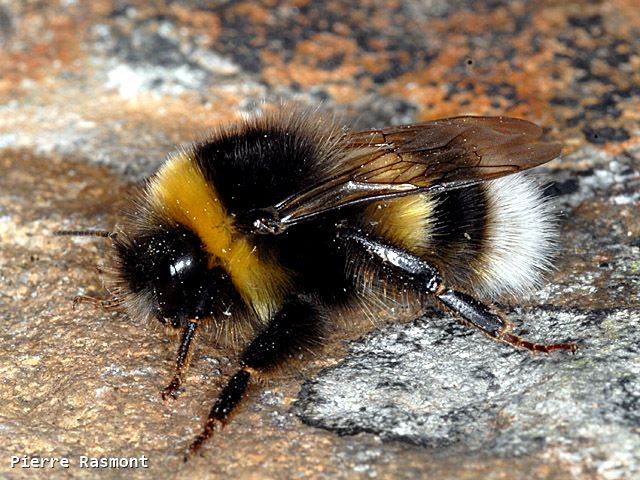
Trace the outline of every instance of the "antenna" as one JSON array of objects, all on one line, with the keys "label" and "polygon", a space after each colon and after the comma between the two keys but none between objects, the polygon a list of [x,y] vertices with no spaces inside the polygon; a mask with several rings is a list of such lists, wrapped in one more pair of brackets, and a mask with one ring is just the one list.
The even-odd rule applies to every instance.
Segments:
[{"label": "antenna", "polygon": [[106,230],[57,230],[53,232],[53,236],[87,236],[107,238],[114,238],[117,233]]}]

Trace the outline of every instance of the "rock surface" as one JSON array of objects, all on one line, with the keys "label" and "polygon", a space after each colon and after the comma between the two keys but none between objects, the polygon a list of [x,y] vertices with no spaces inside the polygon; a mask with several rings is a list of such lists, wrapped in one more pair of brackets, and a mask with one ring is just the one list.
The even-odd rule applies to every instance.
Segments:
[{"label": "rock surface", "polygon": [[[180,3],[99,1],[57,3],[0,2],[0,365],[0,478],[32,477],[35,470],[10,466],[11,456],[69,458],[72,465],[38,470],[55,478],[122,478],[123,469],[80,469],[80,457],[147,457],[148,468],[127,469],[132,478],[341,478],[631,479],[640,477],[640,19],[635,2],[474,1],[450,2],[337,1]],[[461,114],[507,114],[527,118],[548,127],[547,137],[565,143],[564,157],[540,169],[561,214],[562,232],[557,268],[543,288],[529,299],[505,299],[503,306],[521,334],[538,341],[577,341],[581,349],[575,354],[533,355],[495,343],[434,310],[408,323],[386,324],[352,342],[332,341],[324,352],[256,389],[232,423],[205,448],[202,455],[183,465],[183,450],[198,431],[216,393],[237,363],[236,352],[223,350],[204,340],[196,353],[184,393],[174,402],[163,402],[159,393],[170,376],[177,343],[156,325],[138,322],[119,312],[107,312],[71,303],[76,294],[104,295],[100,280],[106,247],[102,240],[53,238],[50,232],[62,228],[111,228],[124,195],[180,145],[203,137],[211,129],[283,99],[338,112],[357,127],[383,126]]]}]

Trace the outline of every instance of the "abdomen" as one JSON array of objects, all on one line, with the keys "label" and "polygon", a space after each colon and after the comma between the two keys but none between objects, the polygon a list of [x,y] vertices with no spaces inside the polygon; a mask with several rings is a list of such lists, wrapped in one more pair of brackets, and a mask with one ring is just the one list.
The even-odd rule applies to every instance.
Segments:
[{"label": "abdomen", "polygon": [[[552,207],[537,184],[525,175],[513,175],[467,187],[434,194],[424,193],[372,204],[368,206],[359,222],[362,229],[383,241],[402,248],[426,260],[437,268],[448,285],[482,297],[494,298],[504,294],[526,294],[539,284],[545,271],[549,269],[552,255],[556,248],[556,222]],[[351,274],[356,283],[368,282],[370,289],[373,275],[367,272],[366,259],[360,259]],[[383,282],[390,282],[385,276]]]}]

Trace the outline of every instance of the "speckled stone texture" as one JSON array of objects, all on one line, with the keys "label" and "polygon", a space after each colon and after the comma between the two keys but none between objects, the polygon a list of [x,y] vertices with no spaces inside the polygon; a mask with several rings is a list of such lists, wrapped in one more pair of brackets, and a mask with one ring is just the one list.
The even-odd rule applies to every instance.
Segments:
[{"label": "speckled stone texture", "polygon": [[[105,2],[0,2],[0,400],[0,477],[105,478],[245,478],[640,479],[640,17],[636,0],[588,1],[371,1]],[[356,127],[382,126],[461,114],[514,115],[545,125],[547,137],[564,143],[564,156],[539,170],[557,204],[562,227],[557,267],[541,290],[528,299],[504,299],[501,305],[523,335],[538,341],[577,341],[578,354],[535,355],[498,344],[431,308],[420,319],[386,324],[349,342],[335,339],[322,352],[256,389],[225,431],[216,435],[198,457],[183,465],[182,456],[225,379],[237,365],[236,352],[221,349],[204,338],[196,352],[183,394],[175,401],[163,402],[159,393],[171,376],[177,343],[158,326],[83,305],[72,308],[72,299],[79,294],[106,296],[100,280],[106,247],[102,240],[51,237],[59,228],[112,228],[123,196],[160,165],[167,152],[205,136],[207,131],[283,100],[338,113]],[[79,467],[79,457],[147,457],[149,468],[92,470]],[[70,458],[70,468],[27,469],[10,467],[10,456]]]}]

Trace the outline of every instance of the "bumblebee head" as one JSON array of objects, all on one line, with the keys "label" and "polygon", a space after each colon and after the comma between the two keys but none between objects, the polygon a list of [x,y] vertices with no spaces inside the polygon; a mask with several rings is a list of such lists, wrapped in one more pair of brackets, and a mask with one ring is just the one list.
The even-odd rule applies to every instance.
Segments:
[{"label": "bumblebee head", "polygon": [[216,301],[215,294],[216,276],[220,277],[222,272],[208,268],[208,258],[199,239],[196,235],[184,228],[174,226],[132,238],[116,237],[114,244],[116,253],[120,279],[130,293],[147,299],[151,312],[161,323],[183,328],[190,319],[207,317],[212,314],[212,304]]}]

